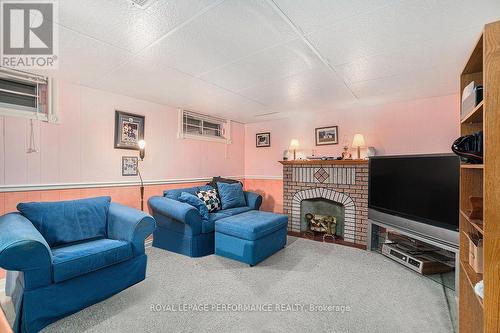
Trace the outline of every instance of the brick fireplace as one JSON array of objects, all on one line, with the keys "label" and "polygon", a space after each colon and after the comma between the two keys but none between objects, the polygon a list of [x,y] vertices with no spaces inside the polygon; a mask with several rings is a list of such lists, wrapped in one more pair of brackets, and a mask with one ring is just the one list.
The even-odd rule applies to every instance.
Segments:
[{"label": "brick fireplace", "polygon": [[[289,216],[289,222],[288,229],[291,234],[303,234],[307,231],[304,222],[304,211],[303,206],[306,201],[315,200],[321,201],[321,205],[324,207],[331,203],[332,207],[339,206],[332,215],[336,215],[337,220],[342,222],[341,230],[338,234],[338,238],[344,242],[360,245],[366,245],[368,206],[368,161],[363,160],[327,161],[314,161],[296,160],[294,161],[282,161],[283,167],[283,195],[284,213]],[[324,211],[319,213],[325,215]]]}]

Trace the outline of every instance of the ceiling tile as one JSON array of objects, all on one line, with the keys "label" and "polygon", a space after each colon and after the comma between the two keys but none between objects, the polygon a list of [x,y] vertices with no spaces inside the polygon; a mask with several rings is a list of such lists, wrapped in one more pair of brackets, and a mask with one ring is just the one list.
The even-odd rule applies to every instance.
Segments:
[{"label": "ceiling tile", "polygon": [[72,0],[59,0],[59,23],[66,27],[118,47],[135,52],[149,45],[175,27],[192,17],[199,12],[220,2],[220,0],[176,0],[170,1],[156,0],[145,10],[135,7],[127,0]]},{"label": "ceiling tile", "polygon": [[157,43],[153,48],[159,62],[182,71],[196,76],[247,56],[260,50],[297,38],[294,32],[273,10],[264,0],[236,0],[234,1],[227,1],[199,17],[193,22]]},{"label": "ceiling tile", "polygon": [[[334,20],[325,24],[319,24],[311,25],[307,30],[308,38],[319,50],[322,55],[333,65],[337,65],[352,62],[357,58],[394,52],[409,45],[425,43],[435,40],[446,40],[449,34],[453,34],[473,27],[477,27],[494,20],[500,19],[500,1],[492,0],[473,1],[457,0],[407,0],[395,1],[388,0],[389,6],[383,6],[382,3],[370,2],[374,7],[369,10],[361,10],[353,16],[338,21]],[[315,11],[319,13],[310,15],[323,15],[330,10],[334,10],[337,2],[330,1],[320,2],[325,6],[316,7],[289,1],[297,6],[296,10],[303,14],[309,11]]]},{"label": "ceiling tile", "polygon": [[[450,31],[457,30],[461,30],[465,28],[481,25],[495,21],[500,20],[500,1],[496,0],[426,0],[433,14],[423,18],[426,24],[440,29],[434,30],[433,33],[445,34]],[[405,3],[415,2],[413,0],[404,0]]]},{"label": "ceiling tile", "polygon": [[326,28],[339,21],[357,16],[364,13],[368,13],[380,8],[385,7],[393,3],[398,2],[398,0],[372,0],[368,1],[364,0],[309,0],[305,1],[289,0],[274,0],[275,2],[294,23],[306,34],[322,29]]},{"label": "ceiling tile", "polygon": [[241,94],[276,110],[285,111],[289,111],[296,108],[302,108],[308,105],[325,103],[327,105],[347,103],[351,102],[354,98],[350,91],[346,87],[340,79],[335,76],[328,68],[325,67],[303,72],[299,74],[276,81],[266,85],[261,85],[243,90]]},{"label": "ceiling tile", "polygon": [[478,26],[461,32],[447,35],[446,38],[440,37],[416,44],[408,45],[390,53],[381,53],[373,56],[360,58],[350,63],[336,66],[333,66],[337,72],[349,82],[356,82],[392,76],[429,68],[440,64],[444,65],[448,63],[463,63],[469,53],[470,46],[474,44],[482,28]]},{"label": "ceiling tile", "polygon": [[[414,8],[393,6],[386,7],[329,25],[315,30],[307,37],[318,49],[323,56],[333,65],[345,64],[353,61],[358,58],[384,53],[393,52],[422,39],[427,40],[428,37],[422,38],[422,31],[417,28],[422,18],[415,14]],[[425,11],[426,6],[420,5],[417,10]]]},{"label": "ceiling tile", "polygon": [[457,62],[427,69],[379,79],[364,81],[352,84],[351,87],[354,92],[359,98],[361,103],[370,104],[394,102],[403,99],[415,99],[452,94],[458,93],[459,87],[458,86],[460,69],[462,64]]},{"label": "ceiling tile", "polygon": [[59,31],[59,45],[58,70],[47,70],[39,72],[75,83],[92,86],[99,82],[102,76],[124,60],[131,58],[132,54],[127,51],[104,43],[64,28],[60,26]]},{"label": "ceiling tile", "polygon": [[136,57],[125,66],[118,69],[95,85],[99,88],[105,90],[175,107],[188,109],[220,116],[226,116],[232,120],[244,121],[254,113],[260,112],[264,109],[262,105],[191,76],[174,69],[153,62],[151,54],[146,53],[141,57]]},{"label": "ceiling tile", "polygon": [[306,70],[310,70],[320,66],[324,66],[318,58],[301,39],[297,39],[288,43],[282,44],[251,55],[245,58],[221,67],[202,75],[201,78],[208,81],[233,91],[239,91],[256,85],[263,84],[296,74]]}]

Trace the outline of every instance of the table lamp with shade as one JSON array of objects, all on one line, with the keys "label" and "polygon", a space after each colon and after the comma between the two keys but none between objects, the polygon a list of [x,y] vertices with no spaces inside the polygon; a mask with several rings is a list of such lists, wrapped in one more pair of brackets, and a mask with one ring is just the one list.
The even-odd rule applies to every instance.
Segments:
[{"label": "table lamp with shade", "polygon": [[[144,185],[142,177],[139,166],[138,164],[137,171],[138,169],[138,174],[140,178],[141,185],[140,187],[141,207],[141,212],[144,208]],[[139,155],[140,161],[143,161],[145,156],[145,150],[146,142],[143,140],[139,140],[138,143],[139,151]]]},{"label": "table lamp with shade", "polygon": [[290,142],[289,149],[292,150],[293,150],[293,159],[296,160],[296,149],[300,148],[299,147],[299,143],[298,139],[292,139]]},{"label": "table lamp with shade", "polygon": [[365,142],[364,137],[362,134],[355,134],[352,145],[353,147],[357,148],[357,158],[358,160],[361,159],[360,148],[365,146]]}]

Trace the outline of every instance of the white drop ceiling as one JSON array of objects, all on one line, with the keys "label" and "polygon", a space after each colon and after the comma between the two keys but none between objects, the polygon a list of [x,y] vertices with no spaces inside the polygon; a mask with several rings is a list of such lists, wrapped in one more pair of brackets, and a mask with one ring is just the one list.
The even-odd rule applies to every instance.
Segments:
[{"label": "white drop ceiling", "polygon": [[253,122],[292,115],[297,112],[340,112],[354,107],[395,102],[457,93],[459,73],[484,24],[500,19],[500,0],[189,0],[150,0],[145,9],[135,7],[127,0],[60,0],[58,21],[60,36],[59,70],[48,74],[71,82],[168,105],[225,117],[242,122]]}]

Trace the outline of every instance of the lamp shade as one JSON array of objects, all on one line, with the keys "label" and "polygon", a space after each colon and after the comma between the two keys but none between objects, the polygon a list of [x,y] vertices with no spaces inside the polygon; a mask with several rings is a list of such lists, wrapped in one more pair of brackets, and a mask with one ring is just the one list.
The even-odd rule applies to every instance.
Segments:
[{"label": "lamp shade", "polygon": [[352,145],[354,147],[361,147],[365,146],[365,142],[364,137],[362,134],[355,134]]},{"label": "lamp shade", "polygon": [[289,149],[298,149],[299,147],[299,143],[298,139],[292,139],[290,142]]},{"label": "lamp shade", "polygon": [[139,140],[138,142],[138,146],[140,149],[144,149],[146,145],[146,142],[143,140]]}]

